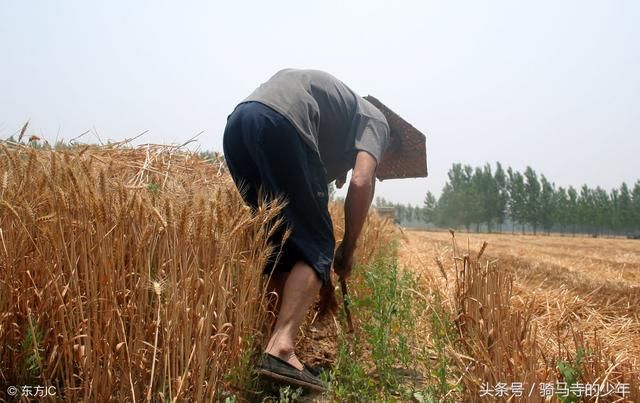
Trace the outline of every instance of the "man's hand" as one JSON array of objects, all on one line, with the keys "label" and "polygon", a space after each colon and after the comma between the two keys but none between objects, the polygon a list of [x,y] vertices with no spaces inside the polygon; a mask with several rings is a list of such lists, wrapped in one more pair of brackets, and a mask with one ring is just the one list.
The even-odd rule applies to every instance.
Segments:
[{"label": "man's hand", "polygon": [[334,270],[341,278],[346,279],[350,276],[354,265],[353,251],[347,251],[345,248],[343,243],[341,242],[338,247],[335,254],[334,261]]}]

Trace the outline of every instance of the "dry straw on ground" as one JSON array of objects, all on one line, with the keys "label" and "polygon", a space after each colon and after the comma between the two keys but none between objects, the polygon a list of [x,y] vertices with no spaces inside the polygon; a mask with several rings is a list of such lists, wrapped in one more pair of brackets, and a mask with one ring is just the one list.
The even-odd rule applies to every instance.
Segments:
[{"label": "dry straw on ground", "polygon": [[254,215],[247,209],[220,164],[210,163],[172,147],[150,145],[134,148],[118,146],[36,150],[8,142],[0,147],[0,385],[54,385],[67,401],[196,401],[209,401],[247,381],[246,362],[263,322],[261,270],[270,251],[266,242],[279,206],[263,206]]},{"label": "dry straw on ground", "polygon": [[[508,235],[458,235],[464,246],[457,245],[448,233],[422,232],[409,232],[400,253],[402,262],[417,269],[425,287],[442,290],[445,305],[451,310],[460,337],[452,346],[450,354],[460,370],[466,401],[480,400],[479,389],[482,384],[494,386],[499,382],[508,384],[521,382],[537,388],[543,383],[564,382],[558,363],[562,361],[581,371],[578,381],[584,384],[628,384],[630,395],[614,394],[598,401],[638,401],[640,392],[640,329],[637,279],[634,275],[640,258],[640,248],[636,241],[576,239],[560,237],[523,237]],[[532,397],[520,397],[516,401],[541,401],[538,388]],[[478,259],[476,250],[484,250],[485,260]],[[484,239],[489,241],[488,247],[482,246]]]}]

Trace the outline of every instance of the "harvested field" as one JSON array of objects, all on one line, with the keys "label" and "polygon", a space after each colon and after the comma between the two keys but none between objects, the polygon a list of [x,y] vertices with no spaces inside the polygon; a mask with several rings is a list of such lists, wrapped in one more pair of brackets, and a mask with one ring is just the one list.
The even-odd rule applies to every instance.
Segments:
[{"label": "harvested field", "polygon": [[[500,286],[507,294],[511,289],[511,298],[502,304],[510,313],[524,319],[521,331],[528,334],[528,338],[520,337],[518,343],[529,347],[526,366],[513,365],[519,372],[501,381],[528,380],[527,370],[533,371],[538,382],[555,382],[559,379],[557,365],[558,360],[575,360],[578,349],[587,352],[588,359],[581,365],[583,380],[593,383],[616,382],[631,384],[632,398],[637,398],[640,386],[640,243],[634,240],[578,238],[554,236],[526,236],[507,234],[455,234],[457,248],[449,232],[405,231],[402,245],[399,249],[400,261],[420,276],[424,287],[442,291],[445,304],[453,311],[465,311],[465,296],[460,292],[462,260],[451,260],[452,256],[476,255],[484,242],[488,243],[478,270],[489,268],[478,276],[483,281],[490,277],[493,267],[511,279]],[[489,341],[495,329],[521,326],[501,319],[494,329],[487,329]],[[474,354],[472,358],[482,361],[481,354]],[[484,295],[493,295],[485,290]]]}]

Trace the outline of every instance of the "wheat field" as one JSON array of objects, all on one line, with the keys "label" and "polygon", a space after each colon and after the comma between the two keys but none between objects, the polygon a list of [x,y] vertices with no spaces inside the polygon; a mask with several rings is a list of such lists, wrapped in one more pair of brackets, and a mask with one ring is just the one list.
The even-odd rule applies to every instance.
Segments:
[{"label": "wheat field", "polygon": [[31,385],[54,386],[66,401],[159,401],[211,400],[248,382],[247,357],[259,343],[265,312],[261,296],[264,288],[260,273],[271,250],[266,239],[278,223],[276,217],[281,205],[277,203],[266,204],[253,213],[245,206],[219,161],[207,161],[173,147],[148,145],[132,149],[121,144],[99,147],[77,147],[37,150],[17,144],[0,144],[0,385]]},{"label": "wheat field", "polygon": [[[285,202],[277,200],[263,202],[255,212],[245,205],[219,157],[207,160],[174,146],[146,145],[133,148],[125,142],[98,147],[86,146],[35,148],[16,143],[0,143],[0,387],[0,401],[7,399],[6,390],[9,385],[36,385],[55,388],[57,401],[214,401],[229,398],[251,401],[257,394],[253,364],[269,332],[270,314],[266,293],[266,279],[261,273],[273,249],[267,238],[283,223],[278,215]],[[372,260],[376,250],[395,233],[389,223],[371,214],[362,234],[363,245],[356,256],[362,264]],[[331,354],[335,347],[335,326],[327,331],[324,343],[317,343],[302,331],[299,347],[305,359],[313,360],[313,350]],[[331,205],[337,237],[342,235],[342,208]],[[312,311],[306,329],[317,325]]]},{"label": "wheat field", "polygon": [[[281,201],[264,202],[255,212],[246,207],[219,159],[205,160],[178,147],[149,145],[133,148],[125,144],[38,149],[14,143],[0,144],[0,386],[0,400],[6,399],[5,385],[56,386],[59,398],[68,401],[212,401],[232,398],[249,401],[263,393],[256,388],[252,365],[268,332],[271,314],[264,296],[266,284],[260,273],[272,249],[267,238],[281,223],[278,218]],[[362,234],[356,257],[362,269],[375,260],[378,253],[395,243],[399,262],[418,279],[412,289],[402,290],[431,308],[414,312],[416,334],[406,335],[415,349],[446,355],[452,364],[447,383],[453,386],[443,397],[446,401],[480,401],[479,391],[483,383],[518,382],[530,384],[562,380],[559,362],[576,363],[583,382],[630,384],[630,402],[640,397],[640,242],[632,240],[498,234],[458,234],[404,230],[371,213]],[[312,310],[299,336],[298,351],[307,364],[333,366],[343,325],[336,316],[319,320]],[[433,328],[433,315],[448,314],[454,334],[437,353],[438,329]],[[343,211],[339,205],[330,205],[337,240],[342,236]],[[429,388],[433,361],[419,363],[423,388]],[[362,290],[361,276],[355,275],[351,283]],[[354,311],[356,328],[365,326]]]}]

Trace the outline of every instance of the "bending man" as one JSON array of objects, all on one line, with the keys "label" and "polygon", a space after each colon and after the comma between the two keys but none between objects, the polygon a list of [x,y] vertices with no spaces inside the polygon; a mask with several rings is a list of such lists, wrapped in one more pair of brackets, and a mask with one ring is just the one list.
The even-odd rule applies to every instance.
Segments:
[{"label": "bending man", "polygon": [[246,202],[254,207],[258,204],[259,191],[269,196],[283,196],[288,202],[282,213],[291,232],[276,261],[264,270],[271,275],[271,282],[282,289],[279,295],[281,302],[275,326],[259,367],[260,372],[280,380],[318,390],[323,389],[322,382],[301,363],[294,351],[295,339],[301,325],[322,284],[329,281],[335,245],[332,223],[328,210],[328,183],[335,181],[338,188],[344,184],[347,172],[353,169],[345,203],[345,232],[334,267],[338,275],[348,277],[352,269],[354,251],[374,193],[375,171],[389,142],[390,129],[382,112],[334,77],[322,71],[286,69],[278,72],[235,108],[228,120],[224,135],[224,153],[231,174]]}]

